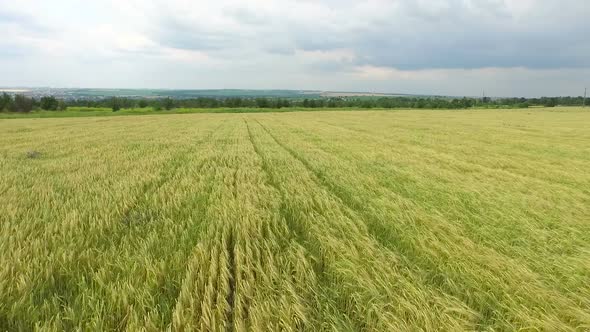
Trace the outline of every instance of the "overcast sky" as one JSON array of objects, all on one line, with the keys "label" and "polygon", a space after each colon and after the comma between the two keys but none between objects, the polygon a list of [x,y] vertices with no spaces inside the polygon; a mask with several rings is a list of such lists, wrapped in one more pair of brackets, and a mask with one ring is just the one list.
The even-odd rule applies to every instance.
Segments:
[{"label": "overcast sky", "polygon": [[582,95],[584,86],[590,87],[590,5],[589,0],[311,0],[255,1],[219,0],[211,1],[71,0],[0,0],[0,86],[172,88],[201,89],[205,88],[306,89],[464,95],[480,95],[485,88],[486,95],[509,96]]}]

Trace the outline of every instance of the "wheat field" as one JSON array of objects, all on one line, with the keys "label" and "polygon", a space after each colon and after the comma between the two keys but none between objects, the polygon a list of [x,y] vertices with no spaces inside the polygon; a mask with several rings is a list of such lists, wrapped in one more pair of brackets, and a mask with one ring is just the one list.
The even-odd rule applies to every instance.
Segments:
[{"label": "wheat field", "polygon": [[559,109],[435,111],[424,110],[311,112],[242,114],[192,114],[116,117],[0,120],[0,330],[5,331],[113,331],[456,331],[583,331],[590,330],[590,110]]}]

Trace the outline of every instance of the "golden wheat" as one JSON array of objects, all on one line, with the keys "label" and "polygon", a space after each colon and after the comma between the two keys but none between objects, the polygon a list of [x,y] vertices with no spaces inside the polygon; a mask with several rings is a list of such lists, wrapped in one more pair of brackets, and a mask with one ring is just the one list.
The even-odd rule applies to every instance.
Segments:
[{"label": "golden wheat", "polygon": [[243,114],[202,114],[86,118],[0,120],[0,330],[25,331],[97,330],[256,331],[544,330],[551,331],[590,329],[590,136],[590,113],[580,108],[548,110],[398,111],[368,111]]}]

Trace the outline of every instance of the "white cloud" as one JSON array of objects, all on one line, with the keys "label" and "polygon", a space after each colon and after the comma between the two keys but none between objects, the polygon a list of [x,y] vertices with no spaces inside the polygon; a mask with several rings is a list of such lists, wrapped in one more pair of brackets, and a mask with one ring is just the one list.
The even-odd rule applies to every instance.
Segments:
[{"label": "white cloud", "polygon": [[576,94],[590,66],[590,35],[583,32],[590,29],[587,19],[590,9],[584,1],[568,0],[338,0],[256,0],[247,2],[235,0],[200,1],[178,0],[80,1],[0,0],[0,85],[30,85],[216,88],[220,87],[373,90],[397,92],[472,94],[483,88],[498,95]]}]

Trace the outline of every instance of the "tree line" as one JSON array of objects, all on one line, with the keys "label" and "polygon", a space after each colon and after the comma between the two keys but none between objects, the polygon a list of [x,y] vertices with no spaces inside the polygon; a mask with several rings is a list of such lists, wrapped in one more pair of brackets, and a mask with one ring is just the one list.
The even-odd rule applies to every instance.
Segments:
[{"label": "tree line", "polygon": [[523,108],[534,106],[554,107],[559,105],[566,106],[583,106],[583,97],[553,97],[531,98],[476,98],[420,97],[344,97],[322,98],[243,98],[235,97],[219,98],[203,97],[187,99],[158,98],[152,99],[140,99],[117,97],[94,100],[82,99],[64,100],[51,96],[45,96],[37,99],[18,94],[13,96],[4,92],[0,98],[0,111],[23,112],[29,112],[35,109],[39,109],[51,111],[64,110],[68,107],[80,107],[111,108],[114,112],[127,108],[151,108],[155,110],[169,110],[177,108],[287,108],[291,107],[310,108],[390,108],[463,109],[475,107],[490,108],[508,107],[513,108]]},{"label": "tree line", "polygon": [[66,110],[68,105],[65,101],[56,98],[52,96],[45,96],[38,99],[32,98],[21,94],[17,94],[13,96],[4,92],[0,97],[0,111],[21,112],[29,112],[35,109],[39,109],[55,111],[60,110]]},{"label": "tree line", "polygon": [[88,107],[107,107],[117,111],[123,108],[143,108],[150,107],[156,110],[170,110],[176,108],[287,108],[291,107],[308,108],[414,108],[437,109],[462,109],[475,107],[492,108],[508,107],[513,108],[525,108],[533,106],[555,107],[559,105],[564,106],[583,106],[583,97],[553,97],[531,98],[470,98],[466,97],[458,98],[436,97],[345,97],[323,98],[240,98],[236,97],[218,98],[204,97],[185,99],[162,98],[158,99],[137,99],[116,97],[102,100],[73,100],[68,102],[69,106]]}]

